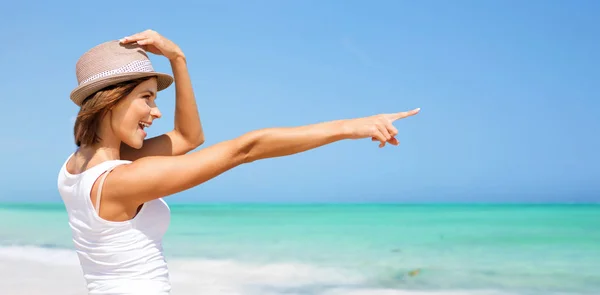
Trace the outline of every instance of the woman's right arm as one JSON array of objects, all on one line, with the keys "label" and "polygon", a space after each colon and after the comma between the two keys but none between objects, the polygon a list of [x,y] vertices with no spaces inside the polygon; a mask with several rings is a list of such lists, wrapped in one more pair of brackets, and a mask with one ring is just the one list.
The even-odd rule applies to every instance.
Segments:
[{"label": "woman's right arm", "polygon": [[395,137],[397,130],[391,123],[396,120],[417,114],[419,109],[406,112],[381,115],[356,119],[332,121],[296,127],[276,128],[267,128],[249,132],[237,138],[219,143],[196,152],[178,156],[158,156],[141,158],[128,165],[119,166],[106,178],[105,187],[102,198],[109,198],[134,205],[183,191],[198,185],[219,175],[239,165],[262,159],[285,156],[302,152],[344,139],[355,139],[372,137],[381,142],[380,148],[387,142],[397,145]]}]

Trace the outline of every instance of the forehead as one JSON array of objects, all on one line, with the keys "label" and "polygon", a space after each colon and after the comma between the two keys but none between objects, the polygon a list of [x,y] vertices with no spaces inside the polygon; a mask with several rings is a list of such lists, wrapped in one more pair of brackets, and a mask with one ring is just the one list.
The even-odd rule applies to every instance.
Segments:
[{"label": "forehead", "polygon": [[135,91],[147,91],[156,92],[157,90],[157,79],[154,77],[151,78],[139,84],[135,89]]}]

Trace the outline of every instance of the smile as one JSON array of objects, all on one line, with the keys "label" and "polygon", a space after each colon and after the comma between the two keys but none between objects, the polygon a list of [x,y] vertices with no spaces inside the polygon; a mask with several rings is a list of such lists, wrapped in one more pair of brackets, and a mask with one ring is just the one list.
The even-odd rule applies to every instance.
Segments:
[{"label": "smile", "polygon": [[150,126],[151,124],[143,122],[140,121],[138,124],[140,127],[141,128],[143,129]]}]

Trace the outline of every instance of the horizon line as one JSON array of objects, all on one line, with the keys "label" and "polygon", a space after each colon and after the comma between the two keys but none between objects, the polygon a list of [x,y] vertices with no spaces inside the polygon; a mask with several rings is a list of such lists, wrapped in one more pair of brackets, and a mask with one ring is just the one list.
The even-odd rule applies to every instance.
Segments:
[{"label": "horizon line", "polygon": [[[374,201],[372,202],[366,201],[308,201],[304,202],[300,201],[222,201],[218,202],[214,201],[182,202],[183,201],[168,202],[169,206],[202,205],[212,206],[229,205],[600,205],[600,201],[513,201],[448,201],[444,202],[428,201]],[[63,205],[62,201],[4,201],[0,200],[0,206],[5,205]]]}]

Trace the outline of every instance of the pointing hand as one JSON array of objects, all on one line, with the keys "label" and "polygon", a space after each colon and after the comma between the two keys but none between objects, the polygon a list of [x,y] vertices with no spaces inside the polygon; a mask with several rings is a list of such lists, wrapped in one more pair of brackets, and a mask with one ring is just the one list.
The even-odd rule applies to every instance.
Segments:
[{"label": "pointing hand", "polygon": [[397,120],[406,118],[418,114],[421,108],[417,108],[409,111],[386,114],[381,114],[367,117],[348,120],[345,127],[350,139],[368,138],[369,136],[374,141],[380,141],[379,148],[385,147],[386,142],[397,146],[400,142],[394,137],[398,134],[398,130],[391,124]]}]

